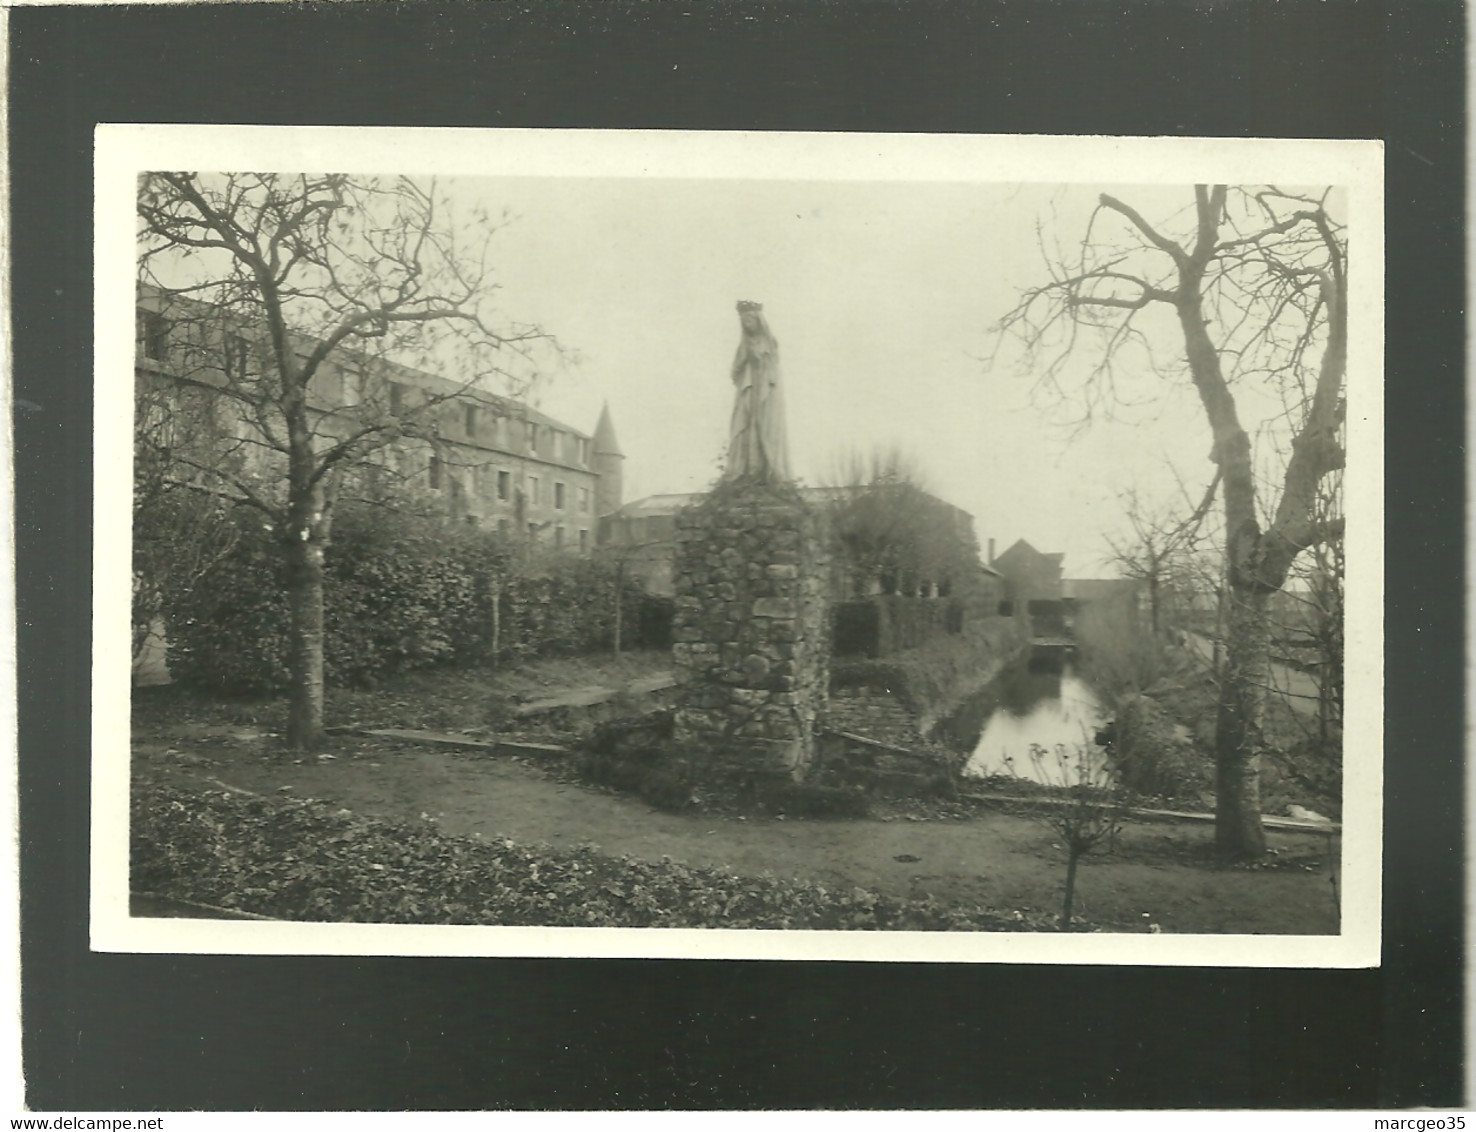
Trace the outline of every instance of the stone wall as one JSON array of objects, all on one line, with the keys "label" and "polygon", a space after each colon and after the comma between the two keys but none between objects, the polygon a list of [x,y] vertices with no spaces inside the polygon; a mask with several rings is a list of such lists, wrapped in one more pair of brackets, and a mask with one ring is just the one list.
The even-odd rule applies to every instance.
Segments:
[{"label": "stone wall", "polygon": [[722,484],[709,497],[677,514],[674,571],[673,659],[681,689],[674,727],[676,744],[696,756],[708,776],[800,781],[810,768],[815,752],[815,721],[828,696],[830,636],[828,585],[830,565],[822,516],[791,487],[740,481]]},{"label": "stone wall", "polygon": [[899,698],[889,692],[863,686],[834,688],[821,724],[827,729],[852,733],[897,745],[916,745],[924,738],[917,725],[917,717]]}]

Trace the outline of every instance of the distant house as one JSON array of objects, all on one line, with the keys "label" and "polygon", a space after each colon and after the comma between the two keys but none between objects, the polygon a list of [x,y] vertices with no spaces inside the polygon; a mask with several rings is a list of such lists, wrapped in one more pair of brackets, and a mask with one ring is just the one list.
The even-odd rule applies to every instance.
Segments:
[{"label": "distant house", "polygon": [[1026,540],[1020,539],[992,561],[991,565],[1002,576],[1004,593],[999,605],[1000,614],[1010,616],[1029,615],[1036,633],[1064,632],[1063,584],[1062,569],[1064,553],[1041,553]]}]

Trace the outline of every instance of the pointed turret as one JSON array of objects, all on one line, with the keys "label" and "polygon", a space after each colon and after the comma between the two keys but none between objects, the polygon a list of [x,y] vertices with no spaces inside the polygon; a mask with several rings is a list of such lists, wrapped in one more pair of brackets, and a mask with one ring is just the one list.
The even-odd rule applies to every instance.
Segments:
[{"label": "pointed turret", "polygon": [[597,455],[610,455],[623,457],[615,432],[608,402],[605,402],[593,438],[593,452]]},{"label": "pointed turret", "polygon": [[596,505],[597,517],[609,514],[621,507],[623,499],[623,456],[617,439],[609,407],[607,401],[603,407],[593,438],[592,449],[592,467],[598,478],[596,490]]}]

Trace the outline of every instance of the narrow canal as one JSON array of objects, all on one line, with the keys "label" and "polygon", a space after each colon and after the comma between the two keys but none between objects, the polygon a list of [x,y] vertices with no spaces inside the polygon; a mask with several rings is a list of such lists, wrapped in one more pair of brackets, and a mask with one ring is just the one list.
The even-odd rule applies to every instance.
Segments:
[{"label": "narrow canal", "polygon": [[[1055,748],[1063,745],[1074,768],[1077,750],[1084,748],[1094,762],[1106,759],[1103,750],[1094,743],[1096,732],[1109,713],[1098,695],[1073,669],[1070,661],[1059,650],[1033,652],[1005,671],[940,725],[935,737],[957,751],[970,753],[963,773],[973,777],[1012,776],[1064,786],[1062,769],[1057,762]],[[1031,759],[1032,746],[1043,748],[1049,753],[1042,762]]]}]

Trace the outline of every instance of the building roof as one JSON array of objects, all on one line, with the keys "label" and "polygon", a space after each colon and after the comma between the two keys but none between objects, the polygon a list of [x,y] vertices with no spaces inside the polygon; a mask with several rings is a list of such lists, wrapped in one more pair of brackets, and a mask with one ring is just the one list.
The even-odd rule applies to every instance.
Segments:
[{"label": "building roof", "polygon": [[[653,494],[627,503],[602,518],[616,520],[636,520],[671,516],[683,509],[699,503],[709,496],[707,492]],[[806,487],[799,489],[802,496],[814,503],[848,499],[857,489],[848,487]],[[961,517],[972,524],[972,514],[940,500],[956,517]],[[979,561],[979,568],[989,576],[1002,579],[1002,573],[990,564]]]},{"label": "building roof", "polygon": [[1053,561],[1058,567],[1063,561],[1065,556],[1064,552],[1050,553],[1043,553],[1037,550],[1029,542],[1022,538],[1018,540],[995,558],[996,563],[1008,556],[1026,554],[1049,561]]},{"label": "building roof", "polygon": [[597,455],[623,456],[615,432],[607,401],[602,408],[593,439],[593,452]]},{"label": "building roof", "polygon": [[[634,517],[646,517],[672,514],[681,509],[699,502],[707,496],[705,492],[655,494],[627,503],[611,515]],[[813,503],[847,499],[859,489],[850,487],[804,487],[799,489],[801,496]],[[939,500],[958,514],[973,519],[971,514],[945,501]]]},{"label": "building roof", "polygon": [[670,515],[705,498],[705,493],[669,493],[648,496],[627,503],[611,513],[608,517],[617,518],[644,518]]},{"label": "building roof", "polygon": [[[381,371],[386,378],[422,389],[434,396],[462,399],[483,405],[506,417],[558,430],[589,441],[590,435],[521,401],[485,390],[475,385],[405,365],[390,358],[367,355],[341,344],[325,360],[325,370],[342,367],[344,361],[356,358]],[[164,312],[163,303],[174,309],[196,311],[202,316],[215,309],[209,303],[186,296],[168,294],[153,285],[141,284],[137,289],[140,307]],[[322,340],[312,335],[289,330],[294,346],[299,351],[310,350]],[[252,325],[240,318],[226,314],[225,323],[244,333],[249,333]],[[202,384],[218,384],[196,375],[195,380]],[[608,405],[600,417],[603,424],[608,418]],[[609,436],[613,442],[613,427]],[[598,451],[598,437],[594,448]]]}]

